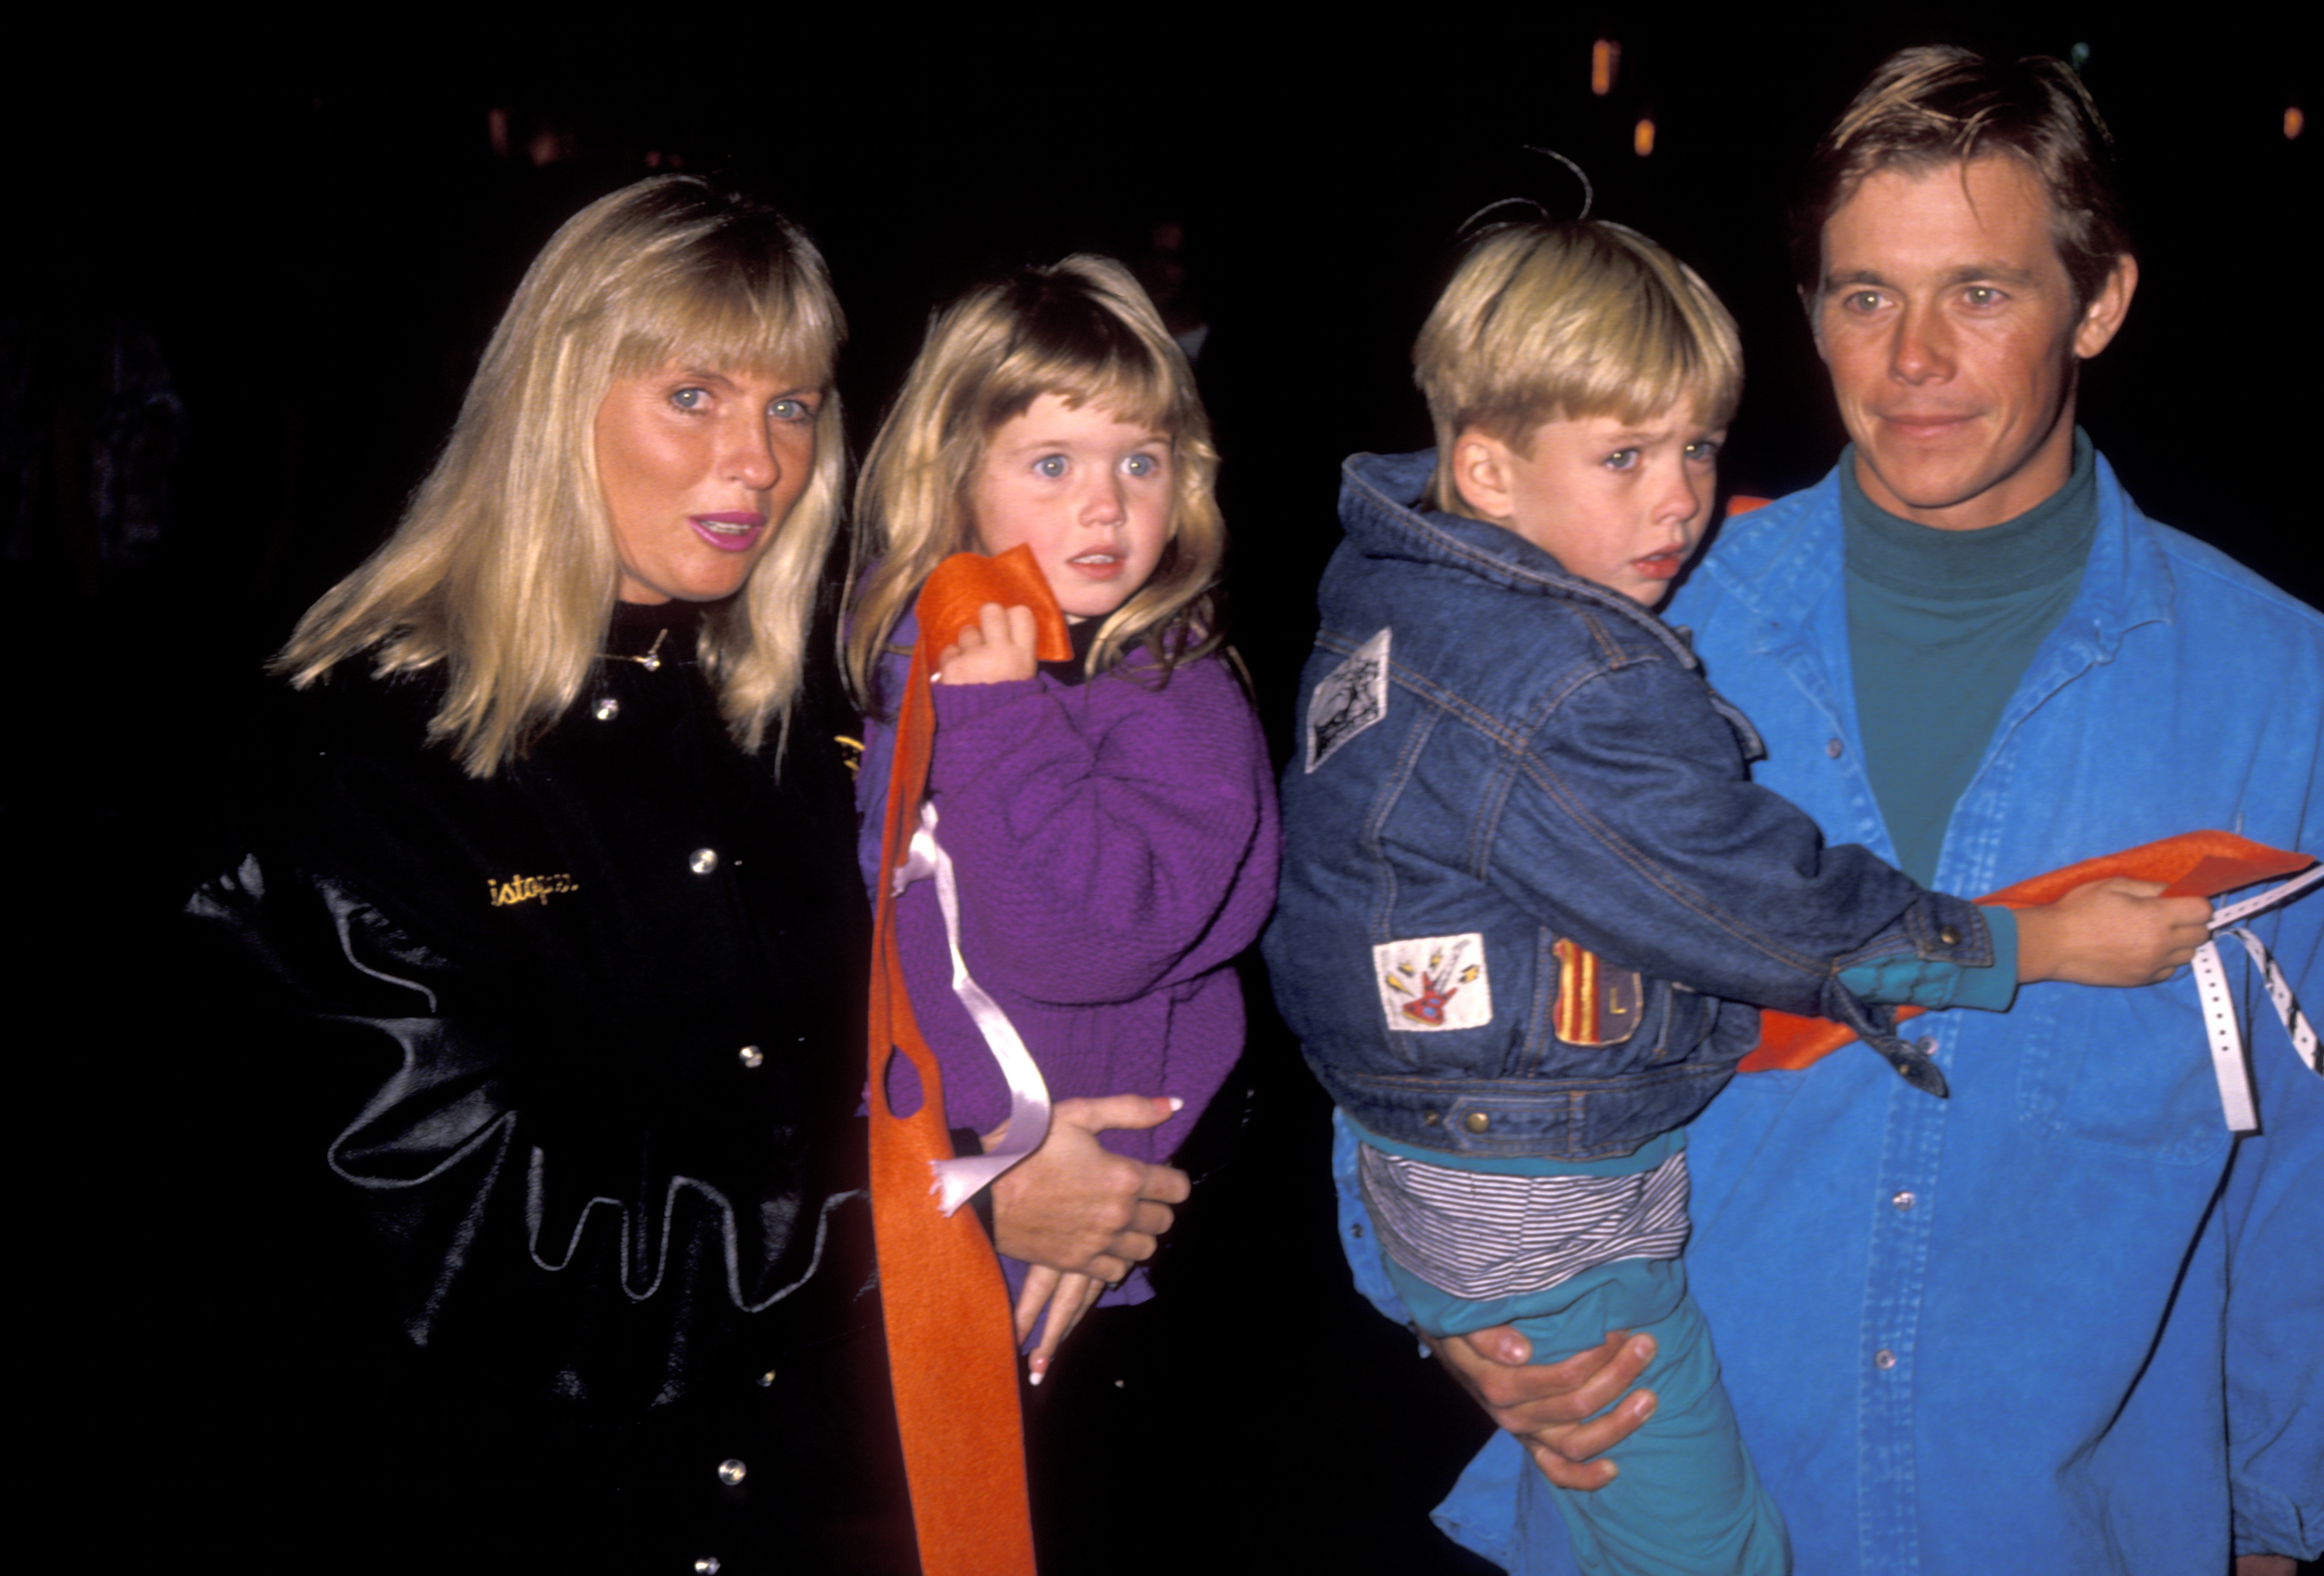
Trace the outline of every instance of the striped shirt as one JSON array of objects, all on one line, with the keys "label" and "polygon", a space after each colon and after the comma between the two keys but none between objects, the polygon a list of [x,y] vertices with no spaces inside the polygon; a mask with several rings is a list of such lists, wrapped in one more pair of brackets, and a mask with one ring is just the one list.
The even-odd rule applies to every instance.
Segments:
[{"label": "striped shirt", "polygon": [[1646,1172],[1610,1175],[1537,1175],[1488,1173],[1417,1161],[1363,1144],[1358,1147],[1363,1196],[1387,1252],[1407,1271],[1452,1295],[1475,1301],[1540,1291],[1599,1266],[1622,1259],[1677,1258],[1687,1239],[1689,1184],[1683,1148]]}]

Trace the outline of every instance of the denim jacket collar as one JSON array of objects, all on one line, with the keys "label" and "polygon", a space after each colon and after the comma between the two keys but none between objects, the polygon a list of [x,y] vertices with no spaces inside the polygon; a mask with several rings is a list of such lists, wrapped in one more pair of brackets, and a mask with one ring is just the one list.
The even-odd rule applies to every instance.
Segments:
[{"label": "denim jacket collar", "polygon": [[1435,511],[1423,502],[1435,462],[1434,450],[1398,456],[1352,455],[1344,462],[1341,512],[1342,528],[1368,556],[1444,565],[1514,591],[1579,599],[1618,617],[1660,642],[1689,670],[1699,666],[1684,634],[1628,597],[1571,575],[1553,556],[1504,528],[1469,517]]}]

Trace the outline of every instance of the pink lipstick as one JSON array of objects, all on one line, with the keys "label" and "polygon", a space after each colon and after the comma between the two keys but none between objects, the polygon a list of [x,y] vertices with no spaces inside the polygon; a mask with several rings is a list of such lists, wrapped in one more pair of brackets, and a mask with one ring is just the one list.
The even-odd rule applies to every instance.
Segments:
[{"label": "pink lipstick", "polygon": [[737,511],[688,515],[688,522],[697,536],[708,545],[722,551],[739,552],[747,550],[755,545],[764,531],[767,522],[767,516],[758,512]]}]

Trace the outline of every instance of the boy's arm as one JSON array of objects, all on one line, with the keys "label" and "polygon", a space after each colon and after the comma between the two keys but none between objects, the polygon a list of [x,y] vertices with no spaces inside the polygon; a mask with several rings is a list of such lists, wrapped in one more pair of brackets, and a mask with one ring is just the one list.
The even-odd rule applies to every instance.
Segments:
[{"label": "boy's arm", "polygon": [[1811,1016],[1847,1016],[1856,1001],[1838,975],[1871,969],[1913,973],[1929,963],[1981,968],[1994,962],[1988,927],[1973,904],[1923,889],[1859,845],[1827,845],[1813,822],[1786,800],[1743,778],[1735,737],[1698,677],[1673,662],[1646,661],[1605,672],[1564,695],[1510,761],[1515,772],[1494,835],[1493,883],[1541,923],[1605,959],[1723,999]]},{"label": "boy's arm", "polygon": [[2053,979],[2103,985],[2144,984],[2165,976],[2205,940],[2203,900],[2158,898],[2152,883],[2099,881],[1989,930],[1987,911],[1950,895],[1927,891],[1858,844],[1827,846],[1813,822],[1783,797],[1738,777],[1728,726],[1694,676],[1668,664],[1641,664],[1609,673],[1570,695],[1520,761],[1521,781],[1507,809],[1511,847],[1537,850],[1536,858],[1503,862],[1496,878],[1546,922],[1598,954],[1720,997],[1797,1013],[1841,1018],[1859,1000],[2006,1008],[2015,983]]}]

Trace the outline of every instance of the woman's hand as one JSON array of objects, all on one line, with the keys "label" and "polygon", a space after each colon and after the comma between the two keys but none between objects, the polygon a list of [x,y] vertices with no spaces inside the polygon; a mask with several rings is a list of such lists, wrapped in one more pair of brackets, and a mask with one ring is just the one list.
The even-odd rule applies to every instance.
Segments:
[{"label": "woman's hand", "polygon": [[1572,1491],[1595,1491],[1618,1475],[1615,1463],[1591,1459],[1634,1433],[1653,1414],[1657,1401],[1652,1390],[1636,1390],[1603,1416],[1592,1417],[1637,1380],[1655,1354],[1653,1337],[1612,1331],[1602,1345],[1552,1364],[1530,1367],[1531,1344],[1513,1327],[1502,1325],[1460,1336],[1425,1338],[1438,1358],[1501,1428],[1521,1439],[1541,1472],[1553,1485]]},{"label": "woman's hand", "polygon": [[2209,939],[2209,902],[2200,898],[2161,898],[2162,883],[2112,877],[2080,886],[2053,904],[2017,911],[2019,979],[2025,983],[2053,980],[2096,986],[2135,987],[2163,981]]},{"label": "woman's hand", "polygon": [[1030,1382],[1038,1386],[1047,1372],[1058,1346],[1105,1289],[1103,1283],[1084,1275],[1064,1274],[1038,1266],[1030,1267],[1015,1309],[1016,1338],[1020,1348],[1029,1335],[1045,1304],[1048,1311],[1040,1342],[1028,1357]]},{"label": "woman's hand", "polygon": [[[1191,1188],[1187,1175],[1171,1166],[1145,1164],[1105,1150],[1094,1135],[1105,1130],[1150,1129],[1168,1120],[1181,1102],[1138,1095],[1120,1095],[1100,1099],[1068,1099],[1054,1106],[1048,1132],[1039,1147],[991,1184],[995,1245],[1001,1253],[1063,1276],[1083,1276],[1107,1286],[1120,1281],[1135,1264],[1151,1256],[1175,1216],[1171,1205],[1185,1201]],[[1006,1135],[1005,1124],[983,1138],[988,1151]]]},{"label": "woman's hand", "polygon": [[988,684],[1033,678],[1038,670],[1036,624],[1031,608],[988,603],[981,606],[978,624],[963,629],[956,641],[936,658],[935,681],[952,686]]}]

